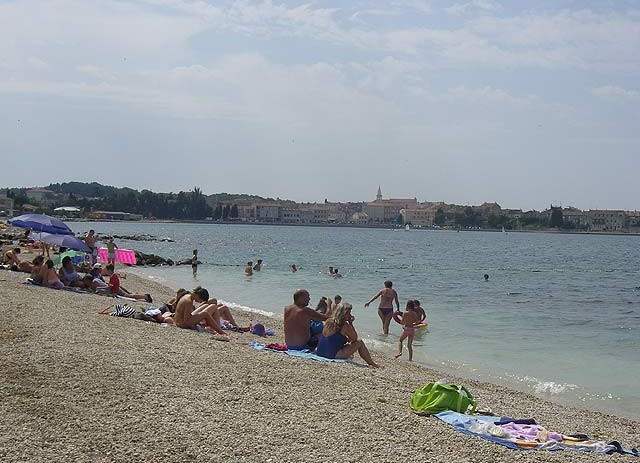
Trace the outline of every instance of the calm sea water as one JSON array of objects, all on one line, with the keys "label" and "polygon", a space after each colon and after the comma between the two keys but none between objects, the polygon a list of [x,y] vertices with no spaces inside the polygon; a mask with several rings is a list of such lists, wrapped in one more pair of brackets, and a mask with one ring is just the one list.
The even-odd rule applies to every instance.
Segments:
[{"label": "calm sea water", "polygon": [[[408,299],[419,299],[428,314],[429,328],[420,331],[414,344],[414,359],[423,364],[475,378],[507,385],[556,401],[640,419],[640,254],[639,237],[621,236],[436,231],[201,224],[129,223],[70,223],[80,234],[92,228],[103,234],[147,234],[175,239],[175,243],[115,240],[119,245],[177,260],[189,258],[196,247],[203,262],[194,281],[190,266],[155,268],[136,268],[135,272],[158,280],[174,288],[202,285],[221,300],[247,310],[259,310],[281,319],[283,307],[291,302],[292,293],[301,286],[310,290],[313,307],[320,297],[338,294],[355,306],[356,327],[362,337],[379,350],[395,351],[401,326],[392,322],[392,334],[384,336],[376,313],[377,301],[367,310],[362,305],[380,289],[385,279],[392,279],[403,307]],[[242,273],[247,260],[264,259],[264,269],[248,278]],[[344,277],[334,280],[324,273],[329,265],[339,268]],[[288,270],[293,262],[300,268],[296,274]],[[483,273],[491,275],[488,282],[483,281]]]}]

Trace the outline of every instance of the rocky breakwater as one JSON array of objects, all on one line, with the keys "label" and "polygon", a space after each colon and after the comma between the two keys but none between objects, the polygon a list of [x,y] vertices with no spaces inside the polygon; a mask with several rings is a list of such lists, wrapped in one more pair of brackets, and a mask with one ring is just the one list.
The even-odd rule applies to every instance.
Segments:
[{"label": "rocky breakwater", "polygon": [[136,258],[137,264],[135,265],[144,266],[162,266],[167,265],[171,266],[176,265],[172,259],[166,259],[160,256],[153,254],[148,254],[140,252],[141,251],[134,250]]}]

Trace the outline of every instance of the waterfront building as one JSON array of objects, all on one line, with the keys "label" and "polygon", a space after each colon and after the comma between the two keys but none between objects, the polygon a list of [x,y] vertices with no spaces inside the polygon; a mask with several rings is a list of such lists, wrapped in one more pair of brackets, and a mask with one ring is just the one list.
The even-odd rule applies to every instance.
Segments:
[{"label": "waterfront building", "polygon": [[418,204],[417,198],[407,199],[396,198],[388,199],[383,199],[381,189],[379,186],[375,201],[365,203],[363,206],[363,212],[367,214],[369,218],[369,223],[390,223],[403,220],[402,219],[400,211],[403,209],[415,208]]},{"label": "waterfront building", "polygon": [[139,214],[130,213],[117,211],[94,211],[87,214],[87,218],[95,220],[103,220],[126,221],[139,221],[143,220],[143,216]]},{"label": "waterfront building", "polygon": [[576,208],[568,207],[562,210],[563,216],[563,221],[571,224],[575,228],[579,229],[584,228],[588,226],[588,218],[586,213]]},{"label": "waterfront building", "polygon": [[281,221],[280,212],[281,206],[279,203],[267,202],[263,202],[255,204],[255,217],[256,221],[261,222],[273,223]]},{"label": "waterfront building", "polygon": [[437,209],[430,204],[419,204],[417,207],[404,209],[400,210],[402,215],[404,224],[410,224],[417,227],[433,227],[435,216]]},{"label": "waterfront building", "polygon": [[589,210],[587,213],[587,223],[589,231],[621,231],[627,227],[626,216],[625,212],[621,210]]}]

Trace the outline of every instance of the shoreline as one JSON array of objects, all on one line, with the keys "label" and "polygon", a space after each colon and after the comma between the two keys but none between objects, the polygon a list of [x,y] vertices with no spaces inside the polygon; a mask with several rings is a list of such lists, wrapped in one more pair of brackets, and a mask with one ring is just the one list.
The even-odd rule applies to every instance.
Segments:
[{"label": "shoreline", "polygon": [[[515,451],[459,433],[435,418],[414,416],[407,405],[411,392],[425,383],[443,378],[452,383],[465,385],[482,405],[500,416],[533,417],[547,428],[570,434],[576,432],[607,440],[619,440],[625,448],[639,447],[637,431],[640,421],[561,405],[495,384],[468,379],[373,353],[385,368],[377,370],[357,365],[314,362],[255,350],[247,346],[251,340],[266,341],[250,334],[232,334],[231,342],[216,341],[210,335],[96,314],[114,302],[111,298],[22,285],[25,274],[0,271],[0,291],[4,323],[0,328],[3,350],[2,405],[4,436],[0,454],[5,461],[119,461],[130,459],[141,461],[227,460],[236,461],[455,461],[590,461],[615,457],[574,451]],[[169,287],[130,273],[123,283],[129,290],[151,292],[157,305],[174,292]],[[240,324],[254,320],[276,329],[277,336],[265,342],[282,342],[282,330],[276,319],[233,309]],[[176,439],[174,431],[186,435],[187,439]],[[169,439],[161,439],[167,429],[171,431]]]},{"label": "shoreline", "polygon": [[[418,351],[414,357],[414,364],[447,375],[453,375],[465,381],[470,380],[489,383],[532,395],[556,404],[588,411],[594,411],[633,420],[640,420],[640,415],[636,408],[624,407],[620,405],[631,399],[609,394],[609,389],[594,389],[592,385],[559,378],[554,375],[540,376],[533,374],[530,369],[516,370],[483,368],[473,361],[464,358],[453,360],[447,355],[435,357],[431,354],[424,356]],[[392,358],[397,350],[397,335],[383,336],[377,323],[374,328],[367,326],[368,330],[358,321],[356,328],[370,349],[385,357]],[[282,323],[282,310],[272,306],[267,311],[260,304],[244,305],[235,299],[221,301],[236,311],[242,311],[249,314],[254,313],[265,316],[277,323]],[[170,284],[172,277],[166,278],[171,271],[162,268],[146,271],[144,267],[133,267],[129,269],[142,278],[148,278],[162,284]],[[199,284],[209,288],[203,280],[199,280]],[[416,341],[419,347],[422,340],[419,335]],[[181,284],[185,286],[185,281],[181,280]]]},{"label": "shoreline", "polygon": [[[153,224],[164,223],[191,224],[224,225],[270,226],[283,227],[281,226],[303,227],[326,228],[345,228],[368,229],[397,230],[405,231],[404,225],[377,224],[306,223],[251,222],[229,221],[187,220],[148,220],[144,219],[139,221],[106,220],[68,219],[64,220],[71,222],[110,223],[149,223]],[[505,233],[542,233],[572,235],[593,235],[616,236],[640,236],[640,231],[636,232],[585,231],[579,231],[527,229],[513,230],[505,230]],[[466,229],[422,227],[411,227],[410,231],[461,232],[479,232],[502,233],[502,229]]]}]

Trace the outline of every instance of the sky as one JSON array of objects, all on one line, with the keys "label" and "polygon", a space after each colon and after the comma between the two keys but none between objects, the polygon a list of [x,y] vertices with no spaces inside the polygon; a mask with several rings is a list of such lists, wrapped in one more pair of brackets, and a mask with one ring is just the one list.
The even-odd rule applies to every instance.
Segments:
[{"label": "sky", "polygon": [[253,1],[151,0],[0,0],[0,187],[28,187],[68,181],[93,182],[163,192],[189,191],[198,186],[204,193],[244,193],[303,201],[373,201],[379,185],[385,198],[406,198],[469,205],[495,201],[505,208],[545,210],[550,204],[588,209],[640,209],[640,0],[459,0]]}]

